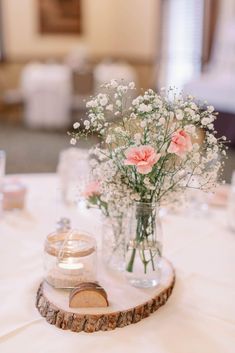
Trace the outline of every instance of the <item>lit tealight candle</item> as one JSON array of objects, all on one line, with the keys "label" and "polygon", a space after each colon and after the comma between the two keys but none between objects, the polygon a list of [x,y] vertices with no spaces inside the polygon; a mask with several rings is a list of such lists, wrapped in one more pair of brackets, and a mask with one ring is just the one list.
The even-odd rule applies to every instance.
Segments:
[{"label": "lit tealight candle", "polygon": [[65,263],[65,260],[62,261],[64,262],[59,262],[57,266],[63,270],[79,270],[83,268],[84,266],[84,264],[79,262],[79,263],[74,262],[73,259],[69,258],[68,258]]}]

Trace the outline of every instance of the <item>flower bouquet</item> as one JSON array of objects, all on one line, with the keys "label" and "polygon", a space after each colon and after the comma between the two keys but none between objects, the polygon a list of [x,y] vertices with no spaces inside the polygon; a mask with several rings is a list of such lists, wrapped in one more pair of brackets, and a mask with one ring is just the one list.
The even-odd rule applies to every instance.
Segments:
[{"label": "flower bouquet", "polygon": [[132,284],[145,287],[156,285],[158,280],[161,253],[160,224],[157,210],[159,205],[179,200],[187,189],[196,188],[206,191],[214,188],[222,170],[223,163],[222,156],[226,155],[225,138],[216,138],[213,121],[217,118],[213,107],[197,103],[191,95],[185,97],[172,90],[163,91],[159,94],[150,89],[131,101],[128,97],[132,96],[136,85],[132,82],[127,85],[119,84],[115,79],[101,87],[102,92],[97,95],[87,103],[88,115],[83,124],[82,128],[71,133],[71,143],[75,143],[82,136],[92,133],[98,134],[103,141],[92,152],[96,157],[91,160],[95,180],[99,182],[101,203],[108,205],[105,210],[125,214],[128,209],[129,213],[126,262],[126,270]]}]

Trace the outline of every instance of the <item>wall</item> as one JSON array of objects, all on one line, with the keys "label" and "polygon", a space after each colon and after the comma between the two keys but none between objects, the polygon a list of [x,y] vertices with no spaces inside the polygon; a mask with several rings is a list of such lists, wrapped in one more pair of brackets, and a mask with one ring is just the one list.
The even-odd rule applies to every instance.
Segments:
[{"label": "wall", "polygon": [[157,44],[157,24],[160,0],[83,0],[83,20],[84,32],[82,36],[54,35],[40,35],[37,30],[37,0],[2,0],[3,10],[3,19],[5,42],[5,48],[6,56],[12,60],[62,56],[81,43],[87,45],[91,55],[95,57],[114,56],[149,61],[155,57]]}]

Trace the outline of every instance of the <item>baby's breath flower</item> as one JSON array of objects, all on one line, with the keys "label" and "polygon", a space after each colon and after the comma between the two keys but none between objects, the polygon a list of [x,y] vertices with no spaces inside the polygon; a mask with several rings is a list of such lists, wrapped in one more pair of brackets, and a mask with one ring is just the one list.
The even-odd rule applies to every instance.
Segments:
[{"label": "baby's breath flower", "polygon": [[184,116],[183,111],[179,109],[177,110],[176,110],[175,114],[176,116],[177,121],[178,120],[182,120]]},{"label": "baby's breath flower", "polygon": [[72,145],[76,145],[77,140],[75,138],[71,138],[70,141],[71,146]]},{"label": "baby's breath flower", "polygon": [[122,100],[116,100],[116,102],[115,102],[117,107],[119,107],[120,108],[122,104],[121,101]]},{"label": "baby's breath flower", "polygon": [[147,112],[148,112],[152,111],[152,109],[151,105],[147,105],[143,103],[141,103],[138,108],[139,113],[140,112],[144,112],[142,113]]},{"label": "baby's breath flower", "polygon": [[107,95],[103,95],[101,99],[100,98],[100,102],[101,106],[103,106],[107,105],[108,101]]},{"label": "baby's breath flower", "polygon": [[90,121],[88,120],[84,120],[84,125],[86,130],[88,130],[90,127]]},{"label": "baby's breath flower", "polygon": [[86,103],[86,107],[89,108],[94,108],[98,106],[98,103],[96,99],[89,101]]},{"label": "baby's breath flower", "polygon": [[110,85],[112,88],[116,88],[118,85],[117,80],[113,79],[112,79],[110,83]]},{"label": "baby's breath flower", "polygon": [[130,115],[130,118],[135,119],[136,118],[136,114],[132,112]]},{"label": "baby's breath flower", "polygon": [[74,130],[75,129],[78,129],[80,127],[80,123],[79,122],[75,122],[73,125]]},{"label": "baby's breath flower", "polygon": [[128,87],[123,85],[119,85],[117,88],[117,91],[122,94],[127,92],[128,88]]},{"label": "baby's breath flower", "polygon": [[197,105],[193,102],[191,103],[190,104],[190,108],[194,110],[197,110],[198,109]]},{"label": "baby's breath flower", "polygon": [[209,106],[207,106],[207,108],[208,112],[212,113],[214,111],[214,107],[211,105]]},{"label": "baby's breath flower", "polygon": [[195,115],[195,111],[193,109],[189,108],[185,108],[185,112],[187,112],[191,117]]},{"label": "baby's breath flower", "polygon": [[165,124],[166,120],[164,117],[162,117],[159,119],[159,123],[162,125]]},{"label": "baby's breath flower", "polygon": [[134,82],[130,82],[128,86],[129,86],[130,89],[134,89],[135,87],[135,83]]}]

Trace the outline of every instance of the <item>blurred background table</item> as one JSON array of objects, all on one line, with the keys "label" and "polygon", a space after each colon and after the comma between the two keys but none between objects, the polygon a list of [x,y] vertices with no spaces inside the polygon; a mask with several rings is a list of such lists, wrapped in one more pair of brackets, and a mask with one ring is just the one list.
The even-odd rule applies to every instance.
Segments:
[{"label": "blurred background table", "polygon": [[6,353],[20,352],[31,353],[36,349],[37,353],[49,353],[67,351],[71,353],[79,351],[90,352],[140,352],[144,349],[149,352],[168,353],[233,353],[235,344],[235,255],[235,235],[227,229],[226,209],[211,209],[206,217],[187,217],[183,214],[164,216],[163,222],[164,238],[164,254],[175,266],[177,279],[175,288],[171,297],[165,306],[149,317],[134,325],[108,332],[99,332],[91,334],[62,331],[50,325],[40,316],[35,307],[35,297],[37,288],[43,276],[43,245],[46,235],[55,229],[55,221],[62,216],[70,217],[73,227],[85,229],[95,235],[99,244],[101,239],[101,223],[98,210],[78,210],[74,208],[66,208],[58,202],[60,187],[56,174],[30,174],[16,176],[28,186],[27,204],[24,211],[5,213],[0,222],[1,235],[0,240],[0,302],[0,351]]}]

